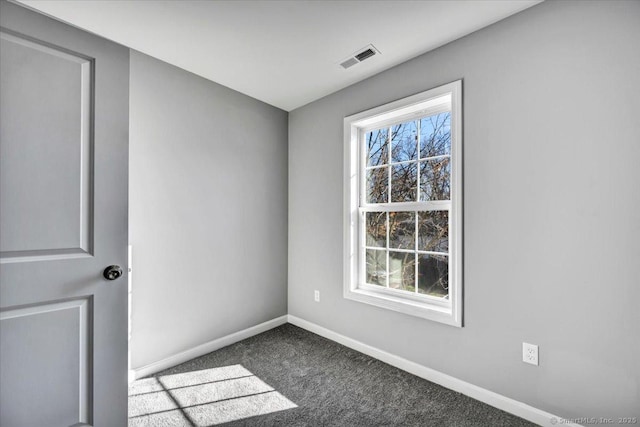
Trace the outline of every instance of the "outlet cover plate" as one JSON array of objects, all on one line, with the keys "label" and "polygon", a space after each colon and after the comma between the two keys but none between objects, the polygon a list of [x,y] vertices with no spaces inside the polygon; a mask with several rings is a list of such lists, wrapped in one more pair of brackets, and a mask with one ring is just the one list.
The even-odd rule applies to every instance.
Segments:
[{"label": "outlet cover plate", "polygon": [[523,352],[522,359],[523,357],[523,362],[537,366],[539,365],[538,360],[538,346],[534,344],[523,342],[522,348]]}]

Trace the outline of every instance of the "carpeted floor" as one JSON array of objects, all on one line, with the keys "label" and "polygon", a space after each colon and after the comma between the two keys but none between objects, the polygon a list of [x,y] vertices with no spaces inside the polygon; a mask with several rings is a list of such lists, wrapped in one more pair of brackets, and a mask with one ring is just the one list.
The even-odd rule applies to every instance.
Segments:
[{"label": "carpeted floor", "polygon": [[200,427],[216,425],[235,426],[463,426],[533,426],[529,422],[465,396],[412,375],[365,355],[294,326],[287,324],[133,383],[129,391],[129,426],[177,426]]}]

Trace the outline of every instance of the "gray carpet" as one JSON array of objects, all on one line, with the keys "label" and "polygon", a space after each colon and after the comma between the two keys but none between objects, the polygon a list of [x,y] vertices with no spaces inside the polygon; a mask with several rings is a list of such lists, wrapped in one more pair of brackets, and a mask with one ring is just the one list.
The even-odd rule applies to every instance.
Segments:
[{"label": "gray carpet", "polygon": [[287,324],[133,383],[129,391],[129,426],[261,426],[533,426],[529,422],[395,368],[382,362],[294,326]]}]

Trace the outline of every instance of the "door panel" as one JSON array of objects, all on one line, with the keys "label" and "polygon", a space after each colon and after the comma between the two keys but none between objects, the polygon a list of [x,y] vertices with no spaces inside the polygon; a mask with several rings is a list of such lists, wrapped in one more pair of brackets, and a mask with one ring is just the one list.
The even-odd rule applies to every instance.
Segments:
[{"label": "door panel", "polygon": [[89,59],[2,31],[0,35],[0,75],[3,101],[1,115],[3,120],[0,135],[3,143],[0,149],[0,217],[2,221],[0,227],[1,240],[0,255],[2,259],[55,257],[59,255],[89,255],[93,232],[90,220],[92,203],[92,146],[93,124],[91,120],[92,94],[92,64]]},{"label": "door panel", "polygon": [[[0,384],[0,425],[13,427],[90,425],[100,427],[127,426],[127,239],[128,103],[129,49],[59,22],[17,5],[0,0]],[[126,274],[113,281],[106,280],[101,273],[110,264],[120,265]]]},{"label": "door panel", "polygon": [[[88,371],[89,363],[89,302],[86,298],[66,302],[43,304],[26,308],[6,310],[0,313],[2,332],[0,336],[0,359],[4,365],[13,368],[0,370],[0,394],[3,400],[0,425],[22,425],[27,426],[64,425],[69,426],[79,422],[89,423],[88,417],[91,385]],[[30,396],[27,401],[23,396]],[[58,396],[55,400],[50,396]]]}]

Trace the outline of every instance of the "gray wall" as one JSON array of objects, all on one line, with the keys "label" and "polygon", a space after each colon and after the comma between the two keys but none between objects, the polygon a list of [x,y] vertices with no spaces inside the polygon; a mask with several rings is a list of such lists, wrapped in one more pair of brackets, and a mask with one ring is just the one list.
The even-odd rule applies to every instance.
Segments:
[{"label": "gray wall", "polygon": [[[640,256],[640,166],[640,2],[545,2],[497,24],[289,113],[289,313],[384,350],[487,389],[565,417],[640,416],[640,288],[637,268]],[[342,297],[342,260],[343,117],[461,78],[464,79],[464,183],[465,327],[460,329],[347,300]],[[540,367],[521,362],[521,343],[525,341],[540,345]],[[321,303],[313,302],[313,289],[321,290]]]},{"label": "gray wall", "polygon": [[130,80],[130,241],[133,246],[133,291],[132,336],[130,347],[132,368],[137,368],[209,341],[266,321],[287,313],[287,113],[224,87],[132,50]]}]

